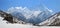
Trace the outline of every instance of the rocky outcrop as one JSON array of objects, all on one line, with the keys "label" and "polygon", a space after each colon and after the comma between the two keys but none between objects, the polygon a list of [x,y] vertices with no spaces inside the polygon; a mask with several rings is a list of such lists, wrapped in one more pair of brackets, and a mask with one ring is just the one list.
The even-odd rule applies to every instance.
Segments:
[{"label": "rocky outcrop", "polygon": [[17,18],[18,17],[12,16],[12,15],[5,12],[1,10],[0,11],[0,16],[4,18],[3,20],[9,21],[6,23],[13,23],[11,24],[16,23],[21,24],[24,23],[22,24],[26,23],[22,21]]},{"label": "rocky outcrop", "polygon": [[3,20],[5,20],[11,23],[13,23],[13,19],[12,15],[2,11],[1,9],[0,12],[0,16],[4,18]]}]

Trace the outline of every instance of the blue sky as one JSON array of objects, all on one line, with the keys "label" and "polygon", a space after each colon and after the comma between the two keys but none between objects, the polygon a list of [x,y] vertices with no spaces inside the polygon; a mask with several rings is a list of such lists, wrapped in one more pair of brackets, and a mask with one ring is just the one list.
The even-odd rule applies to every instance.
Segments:
[{"label": "blue sky", "polygon": [[60,0],[0,0],[0,9],[6,10],[11,7],[19,7],[19,6],[31,8],[35,8],[35,7],[40,5],[42,3],[43,4],[50,9],[51,9],[55,12],[56,12],[60,11]]}]

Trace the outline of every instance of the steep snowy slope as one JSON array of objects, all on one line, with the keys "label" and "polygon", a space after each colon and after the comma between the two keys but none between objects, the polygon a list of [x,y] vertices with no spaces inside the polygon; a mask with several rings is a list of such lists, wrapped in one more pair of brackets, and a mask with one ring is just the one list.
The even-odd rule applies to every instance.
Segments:
[{"label": "steep snowy slope", "polygon": [[0,24],[8,24],[6,22],[8,21],[3,21],[4,18],[2,17],[0,17]]},{"label": "steep snowy slope", "polygon": [[60,26],[60,12],[57,13],[49,17],[50,18],[45,21],[39,24],[40,25],[41,25],[45,26],[43,25],[47,26],[45,25],[50,26]]}]

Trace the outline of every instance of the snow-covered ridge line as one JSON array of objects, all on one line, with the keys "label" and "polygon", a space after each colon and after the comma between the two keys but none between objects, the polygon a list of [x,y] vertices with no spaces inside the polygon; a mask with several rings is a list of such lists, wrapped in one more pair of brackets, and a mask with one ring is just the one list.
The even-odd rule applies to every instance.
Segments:
[{"label": "snow-covered ridge line", "polygon": [[[34,25],[40,25],[41,26],[43,25],[43,26],[45,25],[45,26],[49,26],[49,25],[56,25],[57,24],[58,25],[60,23],[60,12],[59,12],[51,16],[51,17],[49,17],[50,18],[42,22],[40,24],[34,24]],[[32,23],[27,23],[23,21],[18,19],[17,17],[12,16],[14,18],[10,20],[13,20],[13,22],[14,24],[30,24],[30,25],[33,25]],[[9,14],[2,11],[0,12],[0,16],[4,17]],[[3,18],[0,18],[2,22]],[[8,22],[6,21],[5,23]],[[2,14],[3,14],[3,15]],[[59,20],[58,20],[59,19]],[[56,20],[57,20],[57,21]],[[56,21],[56,22],[55,22]]]},{"label": "snow-covered ridge line", "polygon": [[[13,16],[7,13],[0,10],[0,24],[12,24],[10,23],[15,24],[29,24],[31,23],[26,23],[21,20],[20,20],[16,17]],[[8,16],[7,17],[7,15],[8,15]],[[11,17],[10,18],[10,16],[11,16]],[[12,18],[12,19],[11,20],[11,18]],[[12,22],[11,23],[11,21],[12,21]]]},{"label": "snow-covered ridge line", "polygon": [[55,14],[50,17],[48,17],[50,18],[45,21],[39,24],[40,25],[47,26],[51,25],[52,26],[60,26],[60,12],[59,12]]},{"label": "snow-covered ridge line", "polygon": [[[31,9],[33,10],[28,9],[30,8],[24,7],[12,7],[10,8],[9,8],[7,12],[16,17],[17,17],[22,20],[29,23],[36,24],[40,23],[45,20],[50,16],[52,15],[53,11],[49,9],[46,7],[44,7],[41,11],[40,8],[36,10]],[[13,10],[13,11],[12,12],[12,10]]]}]

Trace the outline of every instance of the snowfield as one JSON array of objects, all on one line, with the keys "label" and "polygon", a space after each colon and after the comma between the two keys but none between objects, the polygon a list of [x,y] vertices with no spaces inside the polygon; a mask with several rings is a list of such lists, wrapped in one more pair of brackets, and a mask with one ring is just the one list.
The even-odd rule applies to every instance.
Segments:
[{"label": "snowfield", "polygon": [[55,26],[51,27],[53,26],[36,26],[25,24],[9,24],[11,23],[7,24],[6,22],[8,21],[3,21],[3,19],[4,18],[0,17],[0,28],[60,28],[60,27]]},{"label": "snowfield", "polygon": [[5,18],[1,17],[0,18],[0,24],[8,24],[5,22],[8,22],[4,20],[3,22],[3,19]]},{"label": "snowfield", "polygon": [[8,21],[3,21],[3,19],[4,18],[0,17],[0,28],[40,28],[38,26],[34,26],[25,24],[11,24],[9,23],[10,24],[5,23]]},{"label": "snowfield", "polygon": [[52,26],[54,27],[50,26],[34,26],[30,25],[18,24],[0,24],[0,28],[60,28],[59,26]]},{"label": "snowfield", "polygon": [[29,25],[19,24],[0,24],[0,28],[39,28],[41,27]]},{"label": "snowfield", "polygon": [[4,18],[0,17],[0,28],[38,28],[40,27],[31,25],[23,24],[11,24],[9,23],[10,24],[5,23],[8,21],[3,21],[3,19]]},{"label": "snowfield", "polygon": [[[39,24],[40,25],[44,25],[42,26],[34,26],[30,24],[15,24],[17,23],[13,24],[9,23],[7,25],[7,21],[3,20],[4,18],[0,16],[0,28],[60,28],[59,26],[48,26],[48,25],[54,22],[56,18],[57,19],[57,18],[60,19],[60,15],[57,16],[57,14],[55,15],[48,20],[45,21]],[[53,18],[54,16],[55,18]],[[58,21],[59,21],[60,20],[58,20]],[[47,23],[49,24],[46,24]],[[52,22],[52,21],[53,21],[53,22]]]}]

